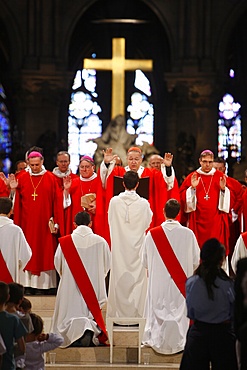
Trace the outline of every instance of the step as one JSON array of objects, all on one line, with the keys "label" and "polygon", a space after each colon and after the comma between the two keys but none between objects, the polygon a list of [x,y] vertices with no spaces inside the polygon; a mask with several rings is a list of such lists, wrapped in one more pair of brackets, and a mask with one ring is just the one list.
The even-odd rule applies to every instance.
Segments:
[{"label": "step", "polygon": [[179,364],[168,364],[170,363],[154,364],[147,365],[141,364],[137,365],[133,364],[102,364],[100,363],[88,365],[82,364],[84,365],[73,363],[71,364],[57,364],[53,365],[49,364],[46,364],[45,369],[60,370],[93,370],[91,369],[99,370],[103,370],[108,369],[115,370],[127,369],[136,370],[143,369],[150,370],[163,369],[170,370],[179,369]]},{"label": "step", "polygon": [[[138,334],[135,328],[130,328],[127,332],[121,333],[121,326],[118,333],[118,331],[114,333],[114,340],[113,363],[110,365],[110,347],[106,346],[90,348],[72,348],[72,347],[64,349],[58,348],[51,352],[56,352],[56,364],[49,364],[49,353],[46,354],[47,361],[46,365],[46,369],[61,370],[59,369],[67,370],[71,369],[75,370],[84,369],[82,370],[93,369],[97,369],[97,370],[109,368],[114,369],[123,369],[130,368],[133,370],[141,368],[151,369],[165,369],[170,370],[175,369],[179,369],[182,354],[166,355],[159,354],[149,347],[142,346],[141,351],[141,364],[138,364]],[[26,296],[32,303],[32,311],[42,317],[44,321],[44,331],[49,332],[54,309],[56,296],[47,296],[38,295],[34,296]],[[143,353],[150,353],[150,365],[143,365]],[[106,306],[104,306],[102,311],[105,318]]]},{"label": "step", "polygon": [[[110,346],[101,346],[103,347],[85,348],[74,348],[72,347],[64,349],[58,348],[51,352],[56,352],[56,362],[60,364],[73,363],[88,364],[103,363],[109,366],[110,352]],[[114,347],[113,358],[113,364],[122,364],[126,363],[130,364],[137,365],[138,353],[138,348],[128,347]],[[141,349],[142,356],[141,357],[141,362],[143,363],[143,353],[149,353],[150,357],[149,364],[161,364],[170,363],[178,365],[181,360],[182,354],[165,355],[159,354],[149,347],[144,347],[144,345]],[[47,355],[47,360],[49,363],[49,352]]]}]

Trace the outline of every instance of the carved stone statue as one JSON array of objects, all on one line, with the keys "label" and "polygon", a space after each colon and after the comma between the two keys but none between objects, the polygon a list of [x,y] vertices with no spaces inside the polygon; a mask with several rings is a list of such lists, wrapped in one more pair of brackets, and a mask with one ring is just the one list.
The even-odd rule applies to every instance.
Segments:
[{"label": "carved stone statue", "polygon": [[[108,148],[113,148],[113,153],[118,155],[122,161],[122,165],[125,166],[127,165],[126,159],[126,155],[129,148],[134,145],[138,134],[129,134],[126,130],[126,126],[125,119],[121,114],[112,119],[106,129],[103,133],[102,136],[92,140],[94,142],[98,145],[94,155],[94,160],[97,168],[98,168],[103,159],[102,151]],[[137,145],[141,148],[144,158],[144,164],[145,166],[147,161],[149,156],[153,154],[158,154],[159,152],[155,147],[145,142],[144,142],[142,146]]]}]

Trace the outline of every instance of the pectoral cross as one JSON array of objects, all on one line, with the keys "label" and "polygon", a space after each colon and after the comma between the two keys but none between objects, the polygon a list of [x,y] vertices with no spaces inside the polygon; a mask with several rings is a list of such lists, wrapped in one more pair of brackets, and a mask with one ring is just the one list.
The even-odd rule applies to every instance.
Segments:
[{"label": "pectoral cross", "polygon": [[206,196],[203,198],[206,200],[210,199],[210,198],[207,193]]},{"label": "pectoral cross", "polygon": [[83,68],[87,69],[104,70],[112,70],[112,111],[111,113],[113,118],[120,114],[125,116],[125,71],[132,71],[137,69],[141,69],[143,71],[152,71],[152,60],[135,60],[125,59],[125,38],[112,38],[112,59],[84,59],[84,64]]},{"label": "pectoral cross", "polygon": [[39,195],[35,193],[37,192],[33,191],[35,192],[30,196],[32,196],[34,201],[35,201],[37,196]]}]

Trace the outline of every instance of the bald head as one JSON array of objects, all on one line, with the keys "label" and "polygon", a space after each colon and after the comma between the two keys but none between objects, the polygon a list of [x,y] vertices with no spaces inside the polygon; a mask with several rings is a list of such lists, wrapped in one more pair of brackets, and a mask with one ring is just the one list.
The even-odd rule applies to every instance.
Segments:
[{"label": "bald head", "polygon": [[163,158],[161,156],[154,154],[156,155],[152,155],[149,160],[149,167],[151,168],[155,168],[160,171],[161,169],[161,165],[163,162]]}]

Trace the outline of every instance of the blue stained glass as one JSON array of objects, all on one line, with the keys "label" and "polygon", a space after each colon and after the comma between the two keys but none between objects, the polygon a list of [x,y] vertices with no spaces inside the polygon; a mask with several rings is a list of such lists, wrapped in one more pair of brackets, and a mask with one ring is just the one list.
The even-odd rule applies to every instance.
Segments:
[{"label": "blue stained glass", "polygon": [[135,74],[135,79],[134,86],[140,91],[134,92],[131,96],[131,104],[127,107],[127,111],[129,114],[127,121],[127,132],[131,134],[137,134],[138,136],[136,139],[136,144],[141,146],[145,141],[151,145],[153,144],[153,137],[154,115],[154,108],[152,103],[150,103],[148,97],[152,96],[150,84],[148,79],[142,71],[136,69]]},{"label": "blue stained glass", "polygon": [[68,130],[68,148],[71,158],[71,166],[72,172],[76,173],[78,168],[79,160],[80,156],[85,154],[93,157],[95,151],[98,145],[91,140],[101,136],[102,130],[102,122],[97,114],[101,112],[101,108],[95,99],[97,98],[96,85],[96,70],[87,70],[83,69],[76,72],[73,85],[72,87],[73,91],[71,95],[71,101],[69,107]]},{"label": "blue stained glass", "polygon": [[11,138],[10,126],[9,115],[8,110],[5,103],[6,97],[3,86],[0,83],[0,151],[1,169],[5,174],[9,173],[10,168],[11,166],[11,162],[9,158],[9,156],[11,152],[12,147]]},{"label": "blue stained glass", "polygon": [[241,104],[234,102],[233,96],[229,94],[225,94],[222,100],[219,104],[219,109],[218,130],[218,153],[219,157],[226,159],[230,156],[238,161],[240,160],[241,156],[241,117],[240,112]]}]

